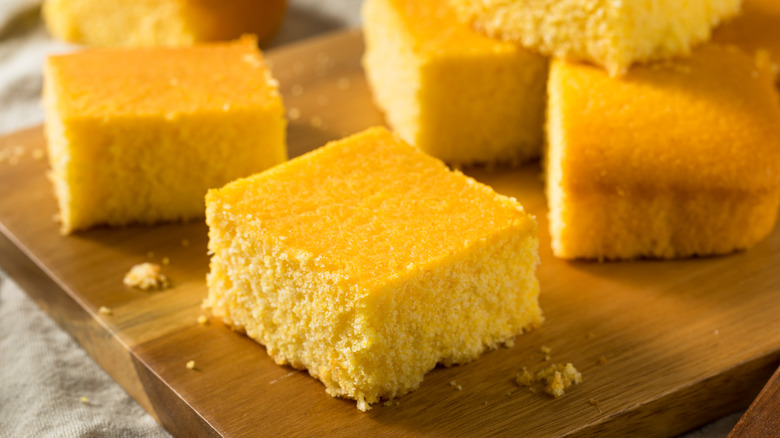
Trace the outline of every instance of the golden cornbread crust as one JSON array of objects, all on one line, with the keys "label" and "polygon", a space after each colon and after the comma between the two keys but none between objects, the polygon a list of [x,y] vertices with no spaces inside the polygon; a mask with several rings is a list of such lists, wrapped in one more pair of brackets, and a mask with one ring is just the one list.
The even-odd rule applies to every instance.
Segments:
[{"label": "golden cornbread crust", "polygon": [[640,257],[668,258],[727,253],[750,247],[768,235],[774,228],[780,204],[780,110],[770,70],[736,48],[707,44],[694,51],[690,59],[634,68],[624,77],[616,81],[595,67],[561,60],[553,61],[549,86],[548,129],[549,147],[546,169],[551,234],[554,255],[566,258],[628,259]]},{"label": "golden cornbread crust", "polygon": [[50,33],[61,40],[95,46],[187,46],[204,42],[236,39],[245,34],[254,34],[262,44],[277,32],[286,7],[286,0],[264,0],[259,3],[255,0],[81,0],[44,0],[42,14]]},{"label": "golden cornbread crust", "polygon": [[362,7],[366,48],[363,63],[374,100],[383,111],[389,124],[402,138],[431,155],[453,164],[491,163],[500,162],[517,164],[539,156],[542,147],[547,59],[513,44],[488,38],[457,22],[455,15],[446,2],[435,0],[367,0]]},{"label": "golden cornbread crust", "polygon": [[709,39],[712,28],[723,20],[737,14],[742,0],[659,0],[650,2],[641,0],[614,1],[610,0],[449,0],[462,20],[487,35],[510,41],[515,41],[548,55],[590,61],[607,69],[612,76],[624,74],[632,63],[649,61],[689,54],[693,46]]},{"label": "golden cornbread crust", "polygon": [[330,395],[355,399],[364,412],[381,399],[391,399],[417,389],[426,373],[440,363],[448,366],[467,362],[542,322],[535,271],[539,261],[535,221],[514,201],[426,156],[381,128],[374,128],[324,147],[255,176],[239,180],[207,194],[207,219],[211,257],[206,304],[222,320],[264,345],[277,363],[305,369],[324,383]]},{"label": "golden cornbread crust", "polygon": [[233,42],[184,48],[98,49],[48,57],[45,65],[43,99],[46,115],[45,129],[53,183],[58,201],[63,234],[103,224],[112,225],[143,224],[203,217],[205,192],[209,189],[265,169],[286,160],[284,110],[276,81],[272,79],[252,36]]}]

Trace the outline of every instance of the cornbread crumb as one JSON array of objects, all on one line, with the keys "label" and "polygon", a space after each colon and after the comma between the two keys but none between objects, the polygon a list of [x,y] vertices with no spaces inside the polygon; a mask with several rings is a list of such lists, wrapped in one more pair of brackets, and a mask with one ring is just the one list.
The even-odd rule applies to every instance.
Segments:
[{"label": "cornbread crumb", "polygon": [[209,321],[207,317],[204,315],[200,315],[197,320],[200,325],[207,325]]},{"label": "cornbread crumb", "polygon": [[533,386],[536,381],[533,375],[528,371],[526,367],[523,367],[521,372],[517,374],[516,379],[516,383],[521,386],[529,387],[529,388]]},{"label": "cornbread crumb", "polygon": [[162,260],[162,264],[167,266],[168,265],[170,264],[170,259],[167,257],[163,257]]},{"label": "cornbread crumb", "polygon": [[300,118],[300,114],[301,114],[299,109],[295,107],[291,107],[288,112],[288,116],[290,120],[297,120]]},{"label": "cornbread crumb", "polygon": [[588,403],[598,408],[599,413],[600,412],[602,411],[600,405],[599,401],[597,399],[591,398]]},{"label": "cornbread crumb", "polygon": [[565,365],[559,364],[552,364],[533,375],[525,366],[516,377],[516,382],[519,386],[528,387],[531,392],[536,392],[537,388],[542,384],[544,385],[543,390],[557,398],[562,397],[567,389],[582,382],[582,376],[570,362]]},{"label": "cornbread crumb", "polygon": [[196,369],[195,368],[195,362],[192,360],[191,360],[186,363],[186,368],[192,370]]},{"label": "cornbread crumb", "polygon": [[112,310],[105,306],[101,306],[99,309],[99,313],[105,315],[110,315],[112,314]]},{"label": "cornbread crumb", "polygon": [[163,289],[170,286],[169,280],[165,275],[161,273],[161,267],[153,263],[143,263],[133,266],[125,276],[123,282],[127,287],[134,287],[143,290],[148,290]]},{"label": "cornbread crumb", "polygon": [[90,403],[89,402],[88,398],[86,396],[82,396],[80,399],[81,403],[86,404]]},{"label": "cornbread crumb", "polygon": [[582,376],[571,363],[567,363],[565,366],[560,364],[553,364],[537,373],[537,379],[547,382],[544,391],[558,398],[564,395],[565,390],[574,385],[581,383]]},{"label": "cornbread crumb", "polygon": [[607,363],[607,361],[608,361],[606,357],[602,355],[599,359],[598,362],[599,365],[603,365]]},{"label": "cornbread crumb", "polygon": [[551,348],[546,346],[542,346],[540,349],[541,353],[545,354],[544,355],[544,361],[547,362],[551,361],[551,354],[552,350]]},{"label": "cornbread crumb", "polygon": [[463,389],[461,385],[459,384],[457,384],[457,382],[453,380],[453,381],[450,382],[450,386],[451,386],[457,390],[459,391]]}]

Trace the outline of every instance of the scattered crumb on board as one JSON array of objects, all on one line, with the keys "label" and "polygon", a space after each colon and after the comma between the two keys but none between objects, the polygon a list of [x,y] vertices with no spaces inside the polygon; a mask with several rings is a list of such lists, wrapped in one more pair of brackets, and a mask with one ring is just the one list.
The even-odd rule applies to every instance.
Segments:
[{"label": "scattered crumb on board", "polygon": [[539,387],[556,398],[562,397],[567,389],[582,382],[582,374],[570,363],[566,364],[552,364],[535,373],[531,373],[525,366],[517,375],[515,380],[518,385],[529,388],[530,392],[535,392]]},{"label": "scattered crumb on board", "polygon": [[142,263],[133,266],[125,276],[123,282],[127,286],[137,288],[143,290],[150,290],[163,289],[169,287],[170,283],[167,277],[161,273],[161,267],[153,263]]}]

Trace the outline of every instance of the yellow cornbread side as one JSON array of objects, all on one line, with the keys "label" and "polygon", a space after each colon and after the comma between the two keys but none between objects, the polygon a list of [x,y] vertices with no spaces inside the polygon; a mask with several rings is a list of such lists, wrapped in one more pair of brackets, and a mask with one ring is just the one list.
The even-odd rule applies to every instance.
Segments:
[{"label": "yellow cornbread side", "polygon": [[64,233],[100,224],[119,225],[188,219],[203,216],[204,196],[208,189],[265,169],[286,159],[284,111],[278,89],[251,37],[232,43],[206,45],[195,48],[99,49],[49,57],[45,64],[44,100],[49,158]]},{"label": "yellow cornbread side", "polygon": [[719,43],[736,45],[750,54],[767,55],[776,75],[780,72],[780,1],[774,0],[743,0],[742,12],[736,17],[726,22],[714,30],[712,40]]},{"label": "yellow cornbread side", "polygon": [[780,203],[780,111],[770,72],[736,49],[707,44],[696,50],[690,59],[633,68],[626,76],[615,81],[595,67],[559,60],[552,63],[549,86],[547,184],[553,252],[557,257],[620,259],[643,257],[665,258],[726,253],[749,247],[772,232]]},{"label": "yellow cornbread side", "polygon": [[416,389],[435,364],[453,365],[466,362],[542,323],[538,300],[539,286],[535,274],[539,259],[535,220],[513,199],[506,198],[401,141],[382,128],[373,128],[326,146],[257,175],[232,182],[221,189],[210,190],[206,199],[211,258],[206,306],[227,323],[264,345],[276,362],[306,369],[323,383],[331,396],[355,399],[363,412],[382,399],[390,399]]},{"label": "yellow cornbread side", "polygon": [[624,74],[631,64],[689,54],[693,46],[709,39],[712,28],[722,20],[736,14],[739,10],[741,0],[659,0],[650,2],[642,0],[613,1],[609,0],[550,0],[532,1],[482,0],[449,0],[462,20],[488,35],[510,41],[515,41],[548,55],[591,61],[607,69],[611,75]]},{"label": "yellow cornbread side", "polygon": [[542,56],[528,52],[514,44],[496,41],[481,35],[457,22],[454,12],[445,2],[433,0],[366,0],[362,9],[366,47],[363,63],[376,104],[384,111],[388,124],[407,141],[428,153],[449,163],[464,164],[479,162],[507,162],[518,163],[539,155],[543,141],[543,125],[547,60]]},{"label": "yellow cornbread side", "polygon": [[49,31],[55,36],[66,41],[96,46],[124,46],[191,45],[203,42],[235,39],[244,34],[253,33],[262,44],[273,36],[281,23],[286,6],[286,0],[264,0],[260,2],[252,0],[44,0],[42,12]]}]

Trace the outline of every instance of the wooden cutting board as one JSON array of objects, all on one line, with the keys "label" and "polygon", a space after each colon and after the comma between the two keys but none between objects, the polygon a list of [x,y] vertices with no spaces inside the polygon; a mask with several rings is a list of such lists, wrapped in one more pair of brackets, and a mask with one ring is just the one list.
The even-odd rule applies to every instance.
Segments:
[{"label": "wooden cutting board", "polygon": [[[39,127],[0,139],[0,265],[150,413],[174,434],[182,436],[366,435],[527,436],[664,436],[683,432],[748,405],[780,363],[780,228],[752,250],[724,257],[615,263],[567,262],[551,257],[539,165],[534,164],[517,169],[467,169],[467,173],[505,194],[515,196],[540,222],[542,264],[539,271],[546,322],[540,330],[518,337],[514,347],[496,350],[467,365],[436,369],[427,375],[421,388],[389,406],[377,405],[367,413],[358,412],[353,401],[332,399],[309,374],[273,364],[262,346],[212,320],[208,325],[198,324],[205,287],[207,230],[203,222],[117,229],[101,228],[62,238],[53,219],[57,209],[45,173],[44,140]],[[289,139],[291,157],[384,120],[371,102],[359,61],[363,46],[359,31],[349,31],[282,48],[267,55],[281,85],[290,118]],[[513,379],[523,365],[535,370],[545,365],[542,346],[551,348],[551,362],[572,362],[582,373],[585,381],[558,400],[517,387]],[[152,293],[126,288],[122,277],[134,263],[171,260],[164,268],[175,287]],[[98,311],[101,305],[112,309],[109,316]],[[196,370],[185,367],[192,359]]]}]

